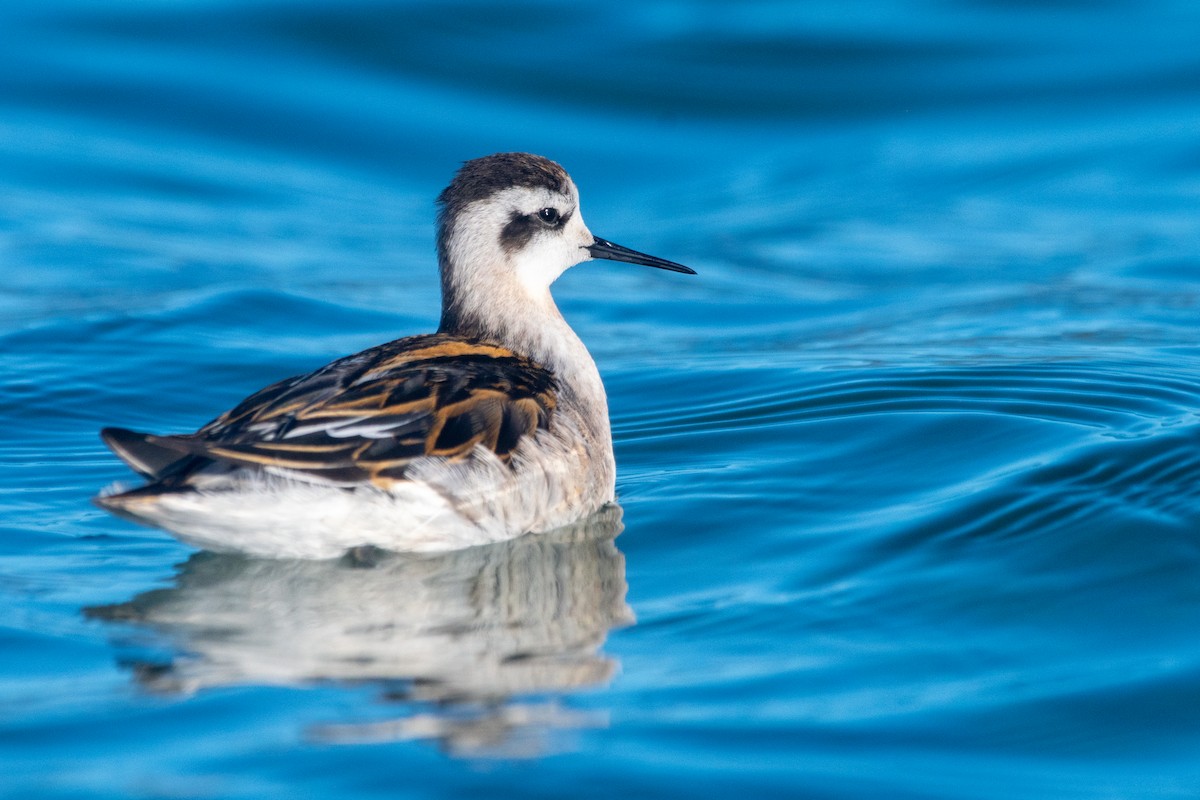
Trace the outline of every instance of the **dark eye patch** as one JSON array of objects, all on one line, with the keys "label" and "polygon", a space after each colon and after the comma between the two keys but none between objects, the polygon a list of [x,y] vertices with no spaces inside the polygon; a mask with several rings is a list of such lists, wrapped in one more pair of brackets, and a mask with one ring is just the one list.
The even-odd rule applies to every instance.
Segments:
[{"label": "dark eye patch", "polygon": [[526,246],[536,231],[544,227],[536,216],[514,213],[511,219],[505,226],[500,235],[500,242],[503,249],[510,254],[520,250]]},{"label": "dark eye patch", "polygon": [[[560,214],[555,208],[544,208],[533,214],[522,214],[518,212],[514,212],[510,220],[505,226],[500,235],[500,242],[503,249],[508,253],[513,253],[525,247],[536,232],[547,228],[556,229],[562,228],[571,217],[573,213]],[[542,215],[547,211],[552,211],[554,222],[547,221]]]}]

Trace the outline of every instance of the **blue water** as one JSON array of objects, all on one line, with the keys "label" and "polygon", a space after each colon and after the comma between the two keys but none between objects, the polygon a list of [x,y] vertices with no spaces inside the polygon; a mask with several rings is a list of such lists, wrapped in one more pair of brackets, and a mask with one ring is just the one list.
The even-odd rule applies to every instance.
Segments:
[{"label": "blue water", "polygon": [[[787,796],[825,798],[1193,797],[1200,792],[1200,41],[1200,5],[1189,0],[829,2],[451,3],[17,0],[0,6],[0,796],[19,798],[668,797]],[[263,384],[437,322],[431,202],[461,160],[510,148],[545,153],[573,172],[595,233],[697,268],[695,279],[601,262],[572,271],[555,288],[563,310],[594,353],[610,392],[622,508],[560,534],[433,558],[314,564],[213,557],[93,509],[89,496],[129,474],[96,438],[103,424],[168,432],[191,430]]]}]

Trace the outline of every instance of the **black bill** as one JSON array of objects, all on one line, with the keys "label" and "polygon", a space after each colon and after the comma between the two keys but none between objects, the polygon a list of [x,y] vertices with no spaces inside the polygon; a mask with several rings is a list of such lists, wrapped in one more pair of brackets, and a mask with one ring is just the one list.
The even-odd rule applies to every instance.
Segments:
[{"label": "black bill", "polygon": [[686,274],[697,274],[694,270],[683,265],[633,250],[595,236],[594,244],[585,247],[593,258],[610,260],[648,266]]}]

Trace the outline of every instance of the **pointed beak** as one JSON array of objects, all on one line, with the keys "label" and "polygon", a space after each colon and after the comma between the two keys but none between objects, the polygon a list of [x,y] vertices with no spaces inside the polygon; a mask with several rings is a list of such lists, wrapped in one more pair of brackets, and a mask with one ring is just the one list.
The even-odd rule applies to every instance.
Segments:
[{"label": "pointed beak", "polygon": [[610,260],[648,266],[671,271],[688,274],[697,274],[694,270],[683,265],[633,250],[595,236],[594,244],[584,247],[590,254],[592,258]]}]

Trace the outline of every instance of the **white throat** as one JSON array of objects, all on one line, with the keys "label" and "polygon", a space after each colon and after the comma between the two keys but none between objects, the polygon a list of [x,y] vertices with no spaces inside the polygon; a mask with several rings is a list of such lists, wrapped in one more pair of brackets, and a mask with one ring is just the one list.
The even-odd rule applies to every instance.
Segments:
[{"label": "white throat", "polygon": [[[609,438],[606,394],[593,358],[557,308],[549,289],[555,279],[574,264],[591,259],[586,247],[596,241],[582,220],[572,186],[569,195],[522,187],[503,190],[472,204],[446,227],[441,247],[443,279],[443,331],[490,339],[546,367],[555,374],[566,399],[574,400],[589,427],[602,427],[605,441]],[[502,233],[517,215],[534,215],[542,207],[563,208],[566,221],[560,228],[534,228],[521,247],[506,247]]]}]

